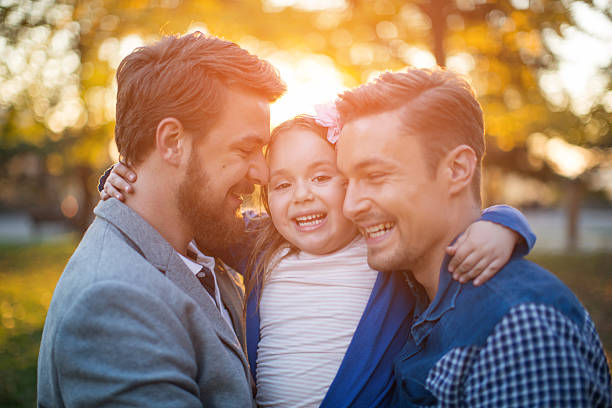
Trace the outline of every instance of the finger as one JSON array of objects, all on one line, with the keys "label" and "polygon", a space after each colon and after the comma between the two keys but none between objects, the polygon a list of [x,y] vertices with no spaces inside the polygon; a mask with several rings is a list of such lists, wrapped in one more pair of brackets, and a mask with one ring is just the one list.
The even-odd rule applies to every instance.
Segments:
[{"label": "finger", "polygon": [[493,261],[473,282],[474,286],[479,286],[485,283],[494,276],[500,270],[500,266],[502,266],[497,262],[499,261]]},{"label": "finger", "polygon": [[114,167],[111,174],[115,173],[124,179],[133,182],[136,180],[136,173],[129,168],[128,166],[123,163],[119,162]]},{"label": "finger", "polygon": [[469,235],[469,231],[465,231],[467,232],[462,233],[456,240],[454,245],[456,246],[460,246],[468,239]]},{"label": "finger", "polygon": [[473,269],[473,268],[478,262],[480,258],[475,252],[470,252],[457,267],[453,274],[453,278],[461,281],[461,277]]},{"label": "finger", "polygon": [[101,199],[102,200],[104,201],[108,199],[109,198],[110,198],[107,192],[103,190],[99,192]]},{"label": "finger", "polygon": [[459,281],[462,283],[465,283],[470,281],[479,276],[484,270],[488,265],[489,263],[486,259],[482,258],[484,259],[480,259],[476,265],[460,277]]},{"label": "finger", "polygon": [[116,189],[120,191],[121,192],[129,193],[133,192],[133,186],[132,186],[123,178],[121,176],[117,174],[111,173],[107,179],[105,185],[110,184]]},{"label": "finger", "polygon": [[448,269],[450,273],[454,272],[457,266],[462,262],[469,252],[463,243],[464,243],[466,239],[464,234],[459,237],[451,247],[453,254],[448,254],[453,257],[450,259]]},{"label": "finger", "polygon": [[124,197],[122,193],[116,189],[109,183],[105,183],[104,189],[110,197],[112,197],[116,198],[121,201],[124,201]]}]

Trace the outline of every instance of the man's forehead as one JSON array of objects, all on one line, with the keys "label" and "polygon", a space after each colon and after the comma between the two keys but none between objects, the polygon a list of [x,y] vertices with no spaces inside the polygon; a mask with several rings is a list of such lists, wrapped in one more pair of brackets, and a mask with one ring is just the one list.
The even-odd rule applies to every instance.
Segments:
[{"label": "man's forehead", "polygon": [[349,150],[361,148],[365,148],[365,150],[376,147],[381,147],[387,143],[395,136],[400,136],[404,129],[400,118],[394,110],[385,112],[358,117],[346,123],[343,127],[339,143],[339,149],[343,146]]},{"label": "man's forehead", "polygon": [[412,153],[415,153],[414,146],[414,138],[406,134],[407,130],[398,111],[394,110],[360,117],[350,121],[344,126],[338,144],[338,165],[344,171],[354,170],[375,167],[385,167],[397,165],[398,161],[409,160]]},{"label": "man's forehead", "polygon": [[379,129],[383,128],[390,129],[399,129],[402,124],[402,108],[396,108],[396,109],[366,114],[358,116],[348,120],[344,125],[343,129],[346,128],[353,132],[366,131],[370,132],[373,129]]},{"label": "man's forehead", "polygon": [[343,171],[351,171],[365,168],[369,166],[380,165],[389,159],[384,153],[384,149],[377,142],[376,138],[365,135],[352,135],[348,132],[344,138],[341,135],[337,150],[337,166]]},{"label": "man's forehead", "polygon": [[218,119],[214,125],[213,130],[224,135],[224,138],[231,134],[230,142],[233,144],[238,142],[243,143],[255,143],[264,145],[269,142],[270,134],[270,113],[269,104],[267,100],[261,96],[251,92],[233,89],[226,89],[226,101]]}]

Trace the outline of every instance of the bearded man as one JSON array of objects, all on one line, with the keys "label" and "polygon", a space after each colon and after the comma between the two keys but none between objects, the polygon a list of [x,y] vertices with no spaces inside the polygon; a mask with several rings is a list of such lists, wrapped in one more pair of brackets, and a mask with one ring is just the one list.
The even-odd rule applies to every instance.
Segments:
[{"label": "bearded man", "polygon": [[269,140],[269,104],[284,92],[285,86],[271,65],[230,42],[196,33],[180,37],[167,37],[150,46],[138,48],[124,59],[116,71],[118,85],[115,138],[122,159],[139,172],[134,191],[124,202],[114,199],[100,202],[94,211],[95,218],[67,265],[57,285],[45,323],[39,356],[38,375],[38,406],[91,406],[202,407],[253,406],[252,381],[244,350],[244,328],[242,320],[242,295],[230,272],[216,259],[205,255],[232,244],[233,236],[243,231],[243,222],[235,217],[244,195],[252,192],[255,184],[267,184],[268,172],[261,149]]}]

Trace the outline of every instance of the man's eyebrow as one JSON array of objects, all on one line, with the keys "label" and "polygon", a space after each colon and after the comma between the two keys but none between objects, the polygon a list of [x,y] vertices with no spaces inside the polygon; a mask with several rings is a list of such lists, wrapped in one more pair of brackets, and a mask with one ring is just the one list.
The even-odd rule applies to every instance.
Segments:
[{"label": "man's eyebrow", "polygon": [[394,165],[388,161],[382,158],[374,157],[376,158],[368,158],[355,164],[354,167],[358,168],[381,167],[391,167]]},{"label": "man's eyebrow", "polygon": [[243,137],[235,141],[230,146],[235,147],[241,145],[264,145],[264,138],[257,134],[248,134]]}]

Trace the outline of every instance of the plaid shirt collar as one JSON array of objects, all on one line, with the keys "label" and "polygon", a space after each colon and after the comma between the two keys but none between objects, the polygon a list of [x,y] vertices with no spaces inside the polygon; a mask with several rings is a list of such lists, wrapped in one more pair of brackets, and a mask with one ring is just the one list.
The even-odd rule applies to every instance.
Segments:
[{"label": "plaid shirt collar", "polygon": [[446,254],[440,269],[438,289],[434,300],[430,303],[424,288],[416,281],[410,272],[403,272],[409,287],[416,299],[414,316],[410,332],[414,342],[418,345],[426,339],[438,321],[447,312],[455,308],[456,299],[460,292],[462,287],[461,283],[453,279],[448,269],[448,265],[450,257]]}]

